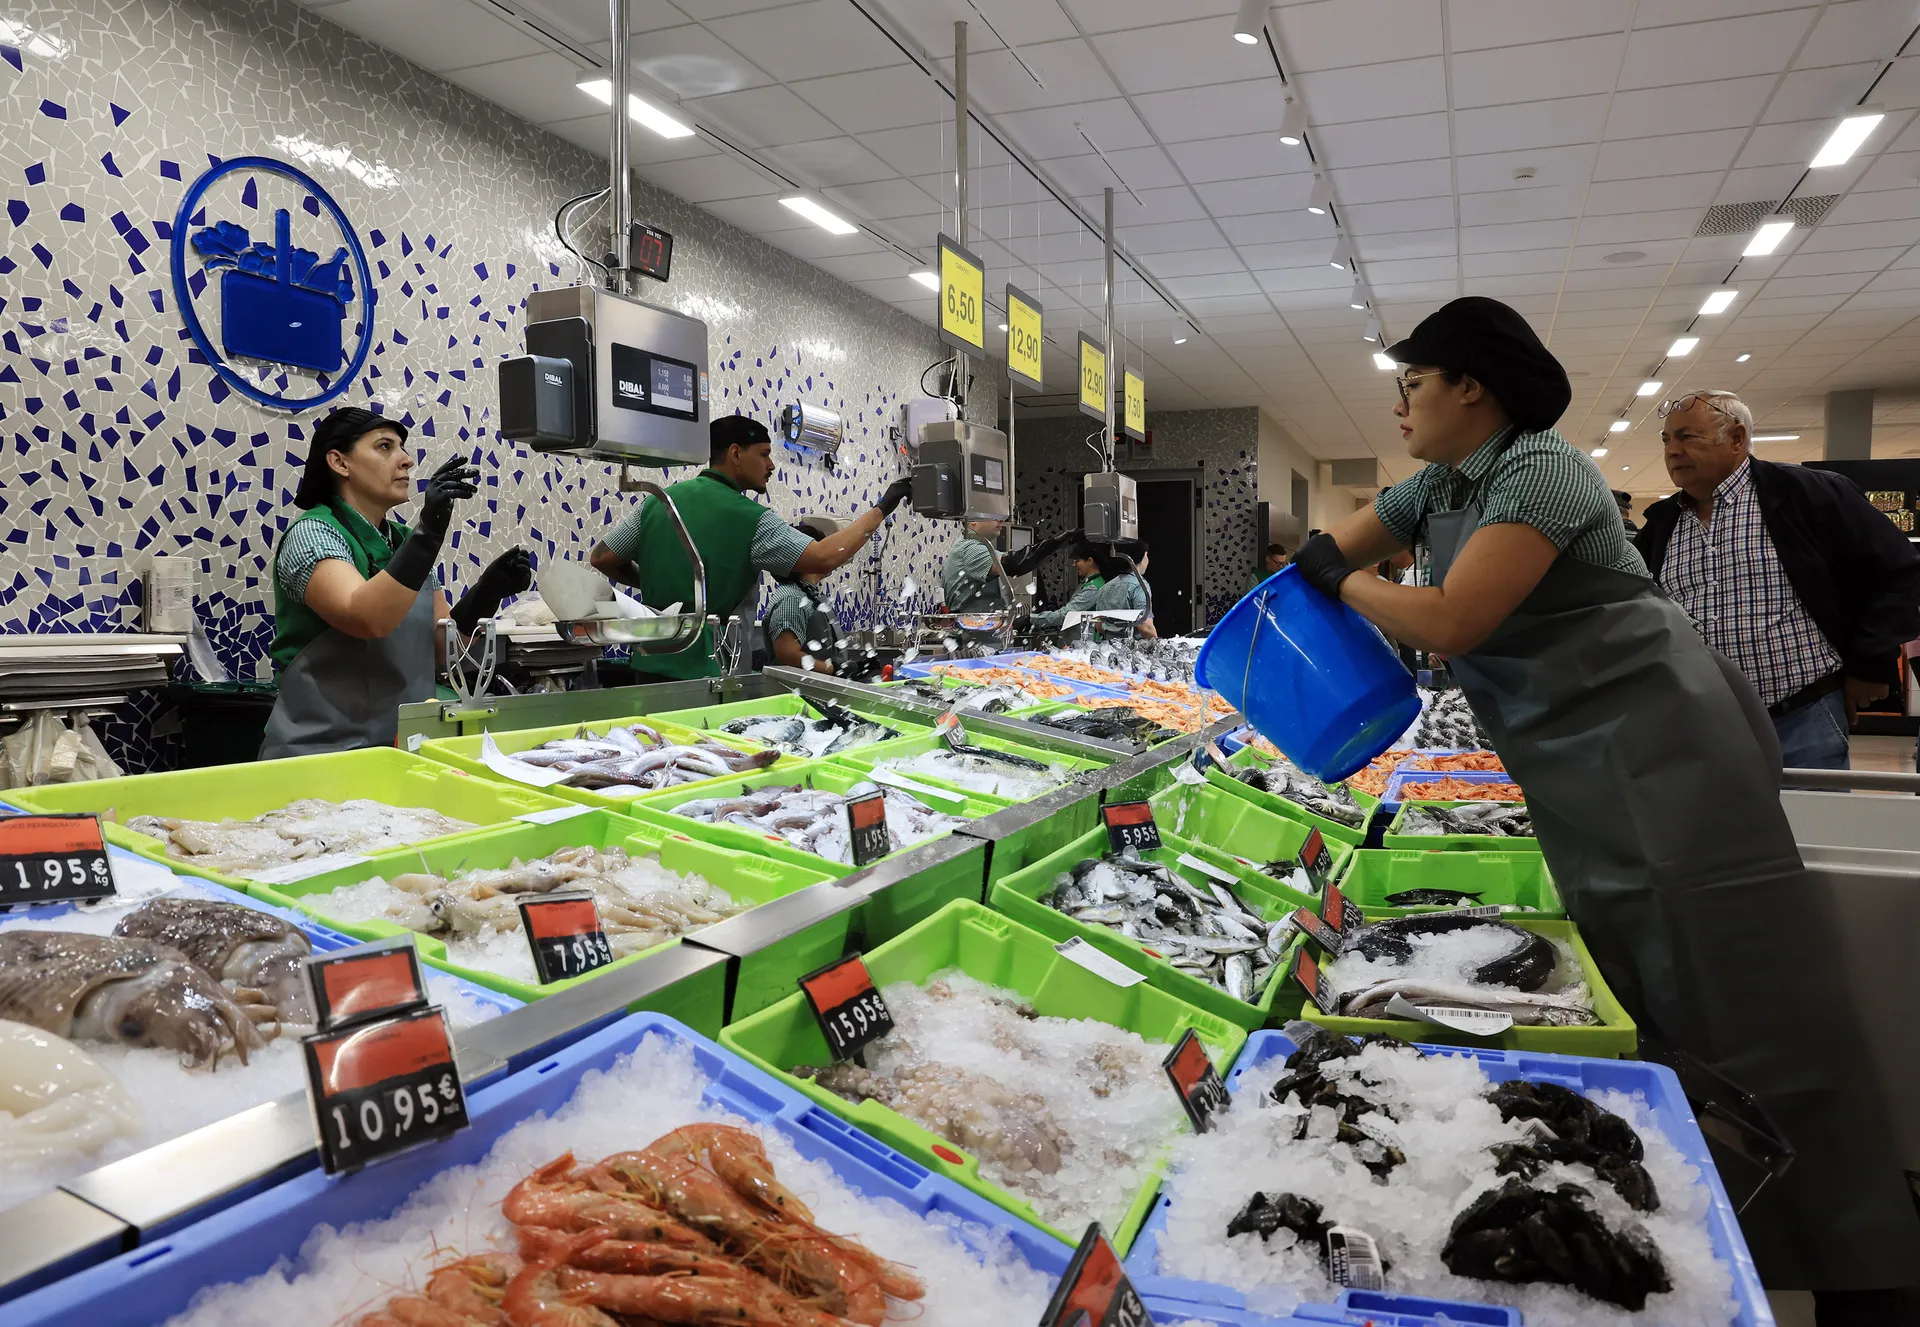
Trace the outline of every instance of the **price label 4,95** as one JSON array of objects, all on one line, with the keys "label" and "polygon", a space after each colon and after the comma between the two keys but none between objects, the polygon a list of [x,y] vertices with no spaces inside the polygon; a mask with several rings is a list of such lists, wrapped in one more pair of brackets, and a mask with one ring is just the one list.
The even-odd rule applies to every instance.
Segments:
[{"label": "price label 4,95", "polygon": [[891,851],[891,836],[886,819],[885,794],[881,789],[847,799],[844,809],[848,824],[852,865],[863,867],[888,855]]},{"label": "price label 4,95", "polygon": [[861,956],[852,954],[800,979],[800,984],[816,1014],[834,1061],[854,1058],[866,1046],[893,1031],[894,1025],[890,1012],[878,992]]},{"label": "price label 4,95", "polygon": [[466,1105],[443,1011],[427,1007],[371,1023],[312,1035],[303,1042],[311,1100],[318,1128],[324,1169],[331,1174],[354,1169],[425,1142],[451,1135],[468,1123]]},{"label": "price label 4,95", "polygon": [[1131,849],[1138,853],[1160,849],[1163,845],[1150,805],[1146,800],[1108,804],[1101,809],[1112,852],[1119,853]]},{"label": "price label 4,95", "polygon": [[1041,1320],[1041,1327],[1152,1327],[1152,1320],[1141,1298],[1130,1283],[1115,1252],[1097,1222],[1090,1225],[1058,1285]]},{"label": "price label 4,95", "polygon": [[0,905],[34,905],[111,896],[115,891],[111,867],[97,816],[89,815],[24,815],[0,817]]}]

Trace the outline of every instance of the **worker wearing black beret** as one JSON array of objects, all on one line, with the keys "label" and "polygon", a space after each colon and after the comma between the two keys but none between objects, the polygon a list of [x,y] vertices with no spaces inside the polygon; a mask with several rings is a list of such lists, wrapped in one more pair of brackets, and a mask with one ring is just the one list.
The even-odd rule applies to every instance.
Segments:
[{"label": "worker wearing black beret", "polygon": [[[1517,311],[1488,298],[1467,297],[1442,307],[1386,353],[1401,366],[1395,412],[1409,456],[1426,465],[1304,545],[1294,560],[1306,580],[1405,644],[1442,654],[1526,798],[1552,878],[1607,984],[1638,1025],[1642,1049],[1675,1048],[1750,1092],[1798,1154],[1784,1176],[1764,1186],[1740,1219],[1768,1287],[1820,1291],[1821,1315],[1920,1281],[1920,1227],[1838,966],[1839,943],[1808,877],[1780,800],[1780,748],[1752,684],[1704,643],[1686,614],[1661,591],[1626,538],[1615,497],[1592,459],[1552,429],[1572,398],[1566,373]],[[1430,554],[1431,585],[1402,586],[1358,570],[1418,544]]]}]

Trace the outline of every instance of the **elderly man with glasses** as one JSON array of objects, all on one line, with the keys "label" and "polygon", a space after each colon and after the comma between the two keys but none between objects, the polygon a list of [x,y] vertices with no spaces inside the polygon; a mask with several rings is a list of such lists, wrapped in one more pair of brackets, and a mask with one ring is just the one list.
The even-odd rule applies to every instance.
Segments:
[{"label": "elderly man with glasses", "polygon": [[1900,645],[1920,635],[1920,554],[1850,480],[1833,473],[1758,459],[1750,454],[1754,416],[1731,391],[1699,391],[1666,402],[1660,407],[1665,466],[1679,492],[1650,506],[1636,544],[1654,577],[1695,618],[1707,642],[1731,658],[1751,680],[1773,719],[1787,768],[1845,769],[1849,767],[1849,728],[1859,707],[1885,696],[1896,681]]}]

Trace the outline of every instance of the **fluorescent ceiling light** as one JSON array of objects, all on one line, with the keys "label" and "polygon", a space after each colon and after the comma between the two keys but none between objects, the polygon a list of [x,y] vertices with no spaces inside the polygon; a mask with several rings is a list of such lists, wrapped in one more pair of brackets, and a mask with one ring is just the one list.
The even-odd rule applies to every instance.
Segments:
[{"label": "fluorescent ceiling light", "polygon": [[1885,117],[1879,110],[1862,107],[1843,118],[1808,165],[1814,169],[1841,165],[1849,161],[1870,133]]},{"label": "fluorescent ceiling light", "polygon": [[1770,218],[1761,224],[1742,252],[1742,256],[1769,256],[1777,249],[1794,227],[1792,218]]},{"label": "fluorescent ceiling light", "polygon": [[1239,43],[1252,45],[1258,43],[1266,22],[1268,7],[1266,0],[1242,0],[1233,28],[1233,37]]},{"label": "fluorescent ceiling light", "polygon": [[1317,215],[1325,215],[1331,206],[1331,193],[1329,184],[1323,175],[1316,174],[1307,209],[1311,213]]},{"label": "fluorescent ceiling light", "polygon": [[849,235],[858,233],[859,228],[849,223],[810,199],[802,196],[780,199],[782,205],[835,235]]},{"label": "fluorescent ceiling light", "polygon": [[1782,442],[1798,440],[1801,435],[1795,434],[1774,434],[1770,435],[1756,435],[1751,439],[1755,442]]},{"label": "fluorescent ceiling light", "polygon": [[1715,290],[1708,296],[1699,310],[1701,316],[1713,316],[1724,312],[1738,295],[1738,290]]},{"label": "fluorescent ceiling light", "polygon": [[[678,138],[691,136],[696,132],[694,128],[675,118],[660,108],[630,93],[628,100],[629,116],[636,122],[665,138]],[[604,77],[583,80],[576,86],[606,105],[612,104],[612,87],[610,79]]]},{"label": "fluorescent ceiling light", "polygon": [[1674,341],[1667,352],[1670,357],[1683,357],[1691,353],[1698,346],[1699,338],[1691,336],[1683,336]]},{"label": "fluorescent ceiling light", "polygon": [[1735,358],[1735,363],[1744,363],[1751,359],[1751,353],[1743,353]]},{"label": "fluorescent ceiling light", "polygon": [[1298,146],[1301,142],[1307,126],[1305,111],[1297,101],[1290,97],[1286,100],[1282,123],[1279,130],[1280,141],[1287,146]]},{"label": "fluorescent ceiling light", "polygon": [[1604,458],[1608,453],[1608,448],[1601,446],[1593,449],[1591,455],[1596,459]]},{"label": "fluorescent ceiling light", "polygon": [[1661,390],[1663,382],[1655,380],[1646,380],[1637,388],[1636,395],[1642,397],[1648,397],[1656,394]]},{"label": "fluorescent ceiling light", "polygon": [[1629,421],[1621,419],[1612,422],[1609,426],[1609,431],[1616,433],[1627,431],[1630,427]]},{"label": "fluorescent ceiling light", "polygon": [[1396,362],[1383,353],[1376,351],[1372,357],[1375,367],[1382,371],[1394,371],[1397,367]]},{"label": "fluorescent ceiling light", "polygon": [[912,279],[930,290],[938,291],[940,285],[939,278],[935,273],[929,270],[919,270],[909,274]]}]

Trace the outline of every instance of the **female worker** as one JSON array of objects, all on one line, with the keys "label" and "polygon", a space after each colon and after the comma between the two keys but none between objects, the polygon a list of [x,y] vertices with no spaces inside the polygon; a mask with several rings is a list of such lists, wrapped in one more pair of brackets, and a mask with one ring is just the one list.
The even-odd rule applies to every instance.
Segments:
[{"label": "female worker", "polygon": [[1144,580],[1149,560],[1147,544],[1140,540],[1125,540],[1114,543],[1100,566],[1106,580],[1095,598],[1094,611],[1138,610],[1140,616],[1130,622],[1101,618],[1099,629],[1103,635],[1119,638],[1137,634],[1141,637],[1157,638],[1157,631],[1152,618],[1151,593]]},{"label": "female worker", "polygon": [[1071,552],[1071,566],[1079,581],[1075,589],[1061,609],[1039,612],[1032,615],[1031,626],[1040,631],[1056,632],[1065,629],[1068,614],[1084,615],[1093,609],[1105,581],[1101,573],[1096,549],[1082,537],[1077,540]]},{"label": "female worker", "polygon": [[531,585],[530,557],[518,547],[496,559],[452,609],[432,572],[456,501],[473,495],[479,472],[463,455],[451,458],[428,480],[418,519],[411,529],[388,514],[412,497],[413,457],[406,447],[406,427],[363,408],[337,409],[315,425],[308,460],[294,499],[303,512],[289,525],[274,555],[275,637],[271,653],[280,689],[260,751],[263,759],[393,744],[400,704],[433,699],[442,654],[435,623],[450,616],[464,634],[497,612],[503,599]]},{"label": "female worker", "polygon": [[[1752,1093],[1799,1155],[1782,1179],[1765,1186],[1740,1218],[1768,1287],[1815,1290],[1820,1324],[1913,1322],[1909,1289],[1920,1279],[1920,1228],[1834,960],[1839,948],[1808,879],[1779,799],[1779,758],[1770,723],[1750,683],[1703,644],[1688,618],[1647,575],[1597,467],[1551,428],[1572,398],[1566,373],[1512,308],[1472,296],[1445,305],[1387,353],[1404,367],[1397,413],[1410,455],[1427,466],[1305,545],[1294,559],[1305,579],[1405,644],[1446,655],[1480,722],[1526,794],[1541,846],[1568,910],[1612,990],[1640,1026],[1643,1042],[1675,1046]],[[1351,572],[1420,542],[1430,555],[1430,585],[1409,586]]]}]

